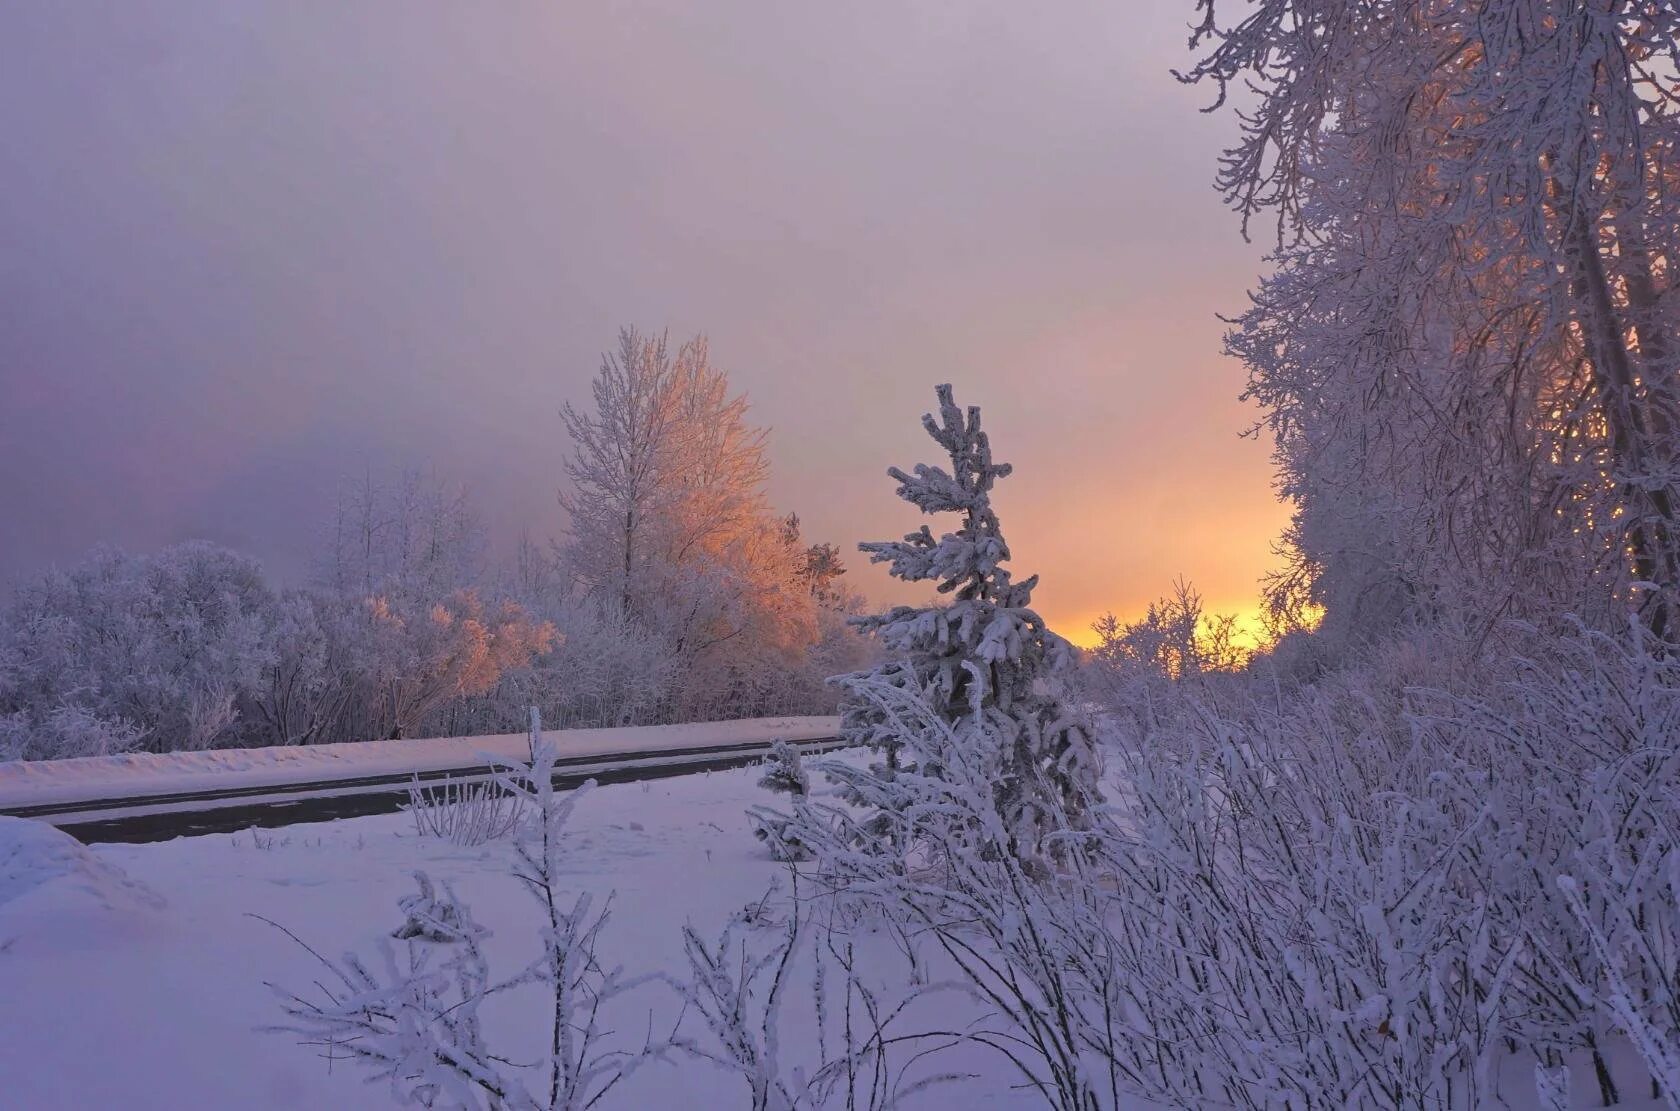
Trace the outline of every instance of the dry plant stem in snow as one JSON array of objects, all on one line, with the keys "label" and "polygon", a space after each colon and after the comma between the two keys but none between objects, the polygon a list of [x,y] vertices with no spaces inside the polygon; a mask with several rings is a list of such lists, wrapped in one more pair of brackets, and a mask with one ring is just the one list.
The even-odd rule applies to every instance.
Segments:
[{"label": "dry plant stem in snow", "polygon": [[[907,1008],[930,988],[889,1000],[871,985],[849,939],[833,924],[833,902],[802,898],[798,871],[790,868],[786,919],[774,944],[758,946],[745,933],[752,923],[740,914],[710,943],[690,925],[683,932],[689,979],[665,978],[684,1001],[686,1014],[698,1015],[707,1036],[680,1035],[672,1040],[674,1048],[737,1073],[748,1087],[747,1103],[755,1111],[792,1111],[833,1106],[883,1111],[933,1087],[971,1077],[943,1070],[910,1076],[909,1071],[965,1037],[966,1033],[925,1029],[899,1033]],[[810,998],[816,1023],[815,1045],[785,1045],[782,1035],[788,1001]],[[826,906],[832,914],[827,922],[812,921],[816,908]],[[757,906],[776,902],[774,888]]]},{"label": "dry plant stem in snow", "polygon": [[[576,1111],[593,1106],[631,1070],[666,1053],[666,1046],[649,1040],[633,1051],[607,1047],[601,1006],[644,981],[599,964],[595,948],[611,915],[588,895],[566,896],[560,889],[563,832],[577,799],[588,788],[557,795],[552,783],[557,752],[543,738],[533,710],[530,764],[510,764],[497,775],[500,788],[530,807],[534,826],[519,843],[513,874],[537,904],[544,920],[542,951],[514,975],[494,981],[480,943],[486,932],[446,885],[441,899],[422,875],[420,895],[402,900],[408,920],[398,935],[408,939],[400,946],[382,938],[372,962],[352,953],[335,962],[316,954],[330,974],[309,997],[276,988],[289,1021],[273,1029],[297,1035],[335,1056],[347,1054],[371,1069],[370,1082],[386,1081],[398,1099],[423,1105],[529,1111]],[[547,993],[551,1035],[540,1059],[533,1064],[517,1064],[487,1045],[478,1016],[481,1003],[490,996],[529,987]]]},{"label": "dry plant stem in snow", "polygon": [[417,834],[443,839],[464,847],[480,845],[509,836],[519,828],[523,817],[523,807],[519,798],[493,781],[467,781],[447,779],[436,785],[423,784],[416,775],[410,789],[407,810],[414,822]]}]

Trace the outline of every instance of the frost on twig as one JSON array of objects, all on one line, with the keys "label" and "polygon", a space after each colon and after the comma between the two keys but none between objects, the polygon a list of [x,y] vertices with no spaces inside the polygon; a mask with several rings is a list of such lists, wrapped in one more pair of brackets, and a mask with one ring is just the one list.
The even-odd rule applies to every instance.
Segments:
[{"label": "frost on twig", "polygon": [[[543,920],[541,950],[523,968],[496,980],[480,944],[487,932],[447,885],[440,897],[425,873],[416,874],[420,891],[399,901],[407,920],[395,934],[402,946],[380,938],[371,959],[351,952],[336,962],[323,957],[287,931],[329,971],[306,995],[277,988],[287,1021],[271,1029],[297,1036],[333,1056],[349,1055],[370,1070],[370,1081],[385,1081],[399,1100],[423,1105],[531,1111],[582,1111],[639,1066],[664,1055],[668,1047],[649,1038],[637,1049],[614,1048],[602,1015],[603,1006],[644,981],[601,963],[596,952],[611,911],[587,894],[568,896],[561,890],[563,830],[583,789],[564,795],[553,790],[556,751],[544,737],[533,709],[530,763],[508,763],[497,773],[501,788],[531,807],[534,828],[518,843],[513,875],[535,903]],[[487,1043],[479,1016],[481,1005],[494,995],[529,989],[545,996],[550,1036],[538,1061],[518,1064]]]}]

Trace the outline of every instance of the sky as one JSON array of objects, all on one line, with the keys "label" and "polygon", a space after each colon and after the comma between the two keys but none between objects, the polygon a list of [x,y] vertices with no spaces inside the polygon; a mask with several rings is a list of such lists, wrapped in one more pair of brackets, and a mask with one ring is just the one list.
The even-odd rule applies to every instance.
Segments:
[{"label": "sky", "polygon": [[[1263,264],[1210,184],[1231,119],[1199,113],[1208,91],[1180,87],[1168,70],[1184,63],[1192,0],[1053,4],[913,2],[360,3],[154,0],[150,3],[8,4],[0,21],[0,581],[73,562],[97,542],[141,550],[201,537],[253,553],[282,581],[301,580],[342,483],[416,467],[469,487],[504,550],[519,533],[561,533],[562,403],[579,400],[621,325],[709,335],[712,355],[771,431],[772,501],[802,517],[807,537],[842,544],[895,537],[922,522],[894,493],[885,467],[937,461],[919,421],[940,381],[982,409],[997,457],[1016,465],[995,496],[1018,576],[1042,575],[1036,602],[1054,626],[1076,639],[1103,610],[1134,616],[1182,574],[1219,610],[1251,610],[1287,512],[1273,498],[1267,441],[1241,436],[1258,414],[1239,401],[1244,369],[1220,352],[1220,313],[1238,313]],[[924,596],[852,558],[853,582],[879,601]]]}]

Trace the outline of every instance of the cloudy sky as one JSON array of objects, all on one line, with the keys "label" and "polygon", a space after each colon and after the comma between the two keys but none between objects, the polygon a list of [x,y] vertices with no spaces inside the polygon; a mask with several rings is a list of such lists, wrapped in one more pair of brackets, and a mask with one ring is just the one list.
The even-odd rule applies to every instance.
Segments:
[{"label": "cloudy sky", "polygon": [[[1219,312],[1239,311],[1261,263],[1208,184],[1229,121],[1197,114],[1205,93],[1178,87],[1167,70],[1183,61],[1191,0],[1018,3],[356,3],[13,3],[0,25],[0,579],[30,574],[103,541],[141,550],[200,536],[253,552],[280,578],[299,578],[341,479],[417,465],[472,487],[498,539],[559,531],[560,404],[579,399],[621,323],[710,335],[712,352],[772,431],[773,500],[804,518],[809,536],[844,543],[895,536],[918,522],[882,472],[933,458],[918,422],[940,380],[984,409],[998,456],[1017,465],[997,497],[1020,573],[1041,572],[1040,607],[1070,635],[1105,608],[1133,613],[1184,573],[1220,608],[1250,607],[1286,512],[1272,500],[1266,444],[1243,438],[1242,368],[1219,354]],[[860,584],[885,599],[885,578],[859,571]]]}]

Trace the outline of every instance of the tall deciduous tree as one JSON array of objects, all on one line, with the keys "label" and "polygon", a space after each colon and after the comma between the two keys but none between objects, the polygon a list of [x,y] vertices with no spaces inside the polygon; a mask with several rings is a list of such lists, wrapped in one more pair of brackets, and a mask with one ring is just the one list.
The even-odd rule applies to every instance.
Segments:
[{"label": "tall deciduous tree", "polygon": [[1481,614],[1580,612],[1609,624],[1632,603],[1656,632],[1672,633],[1680,584],[1674,501],[1680,470],[1672,271],[1680,234],[1676,163],[1680,15],[1669,5],[1597,0],[1261,0],[1228,24],[1206,0],[1193,45],[1206,48],[1186,80],[1248,85],[1241,140],[1225,155],[1219,185],[1246,220],[1269,210],[1278,217],[1279,265],[1232,336],[1277,439],[1284,488],[1300,508],[1291,538],[1300,560],[1283,586],[1308,588],[1348,631],[1447,607]]},{"label": "tall deciduous tree", "polygon": [[626,327],[616,353],[606,354],[592,388],[593,410],[565,407],[562,417],[576,447],[565,471],[571,484],[560,499],[572,518],[566,561],[596,599],[615,604],[627,619],[659,633],[683,665],[688,698],[723,698],[734,704],[751,703],[765,664],[797,658],[817,637],[816,601],[805,583],[805,552],[766,501],[766,432],[749,424],[746,396],[731,394],[726,374],[711,364],[705,338],[697,336],[672,352],[666,335],[650,336]]},{"label": "tall deciduous tree", "polygon": [[605,354],[592,387],[594,411],[581,411],[568,403],[562,410],[562,420],[574,443],[574,455],[564,468],[572,486],[560,494],[561,503],[570,516],[573,561],[579,573],[601,592],[614,594],[626,615],[636,609],[645,566],[658,542],[650,536],[674,502],[682,466],[680,383],[704,352],[687,343],[672,358],[666,335],[644,336],[632,327],[620,330],[618,352]]}]

